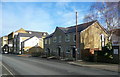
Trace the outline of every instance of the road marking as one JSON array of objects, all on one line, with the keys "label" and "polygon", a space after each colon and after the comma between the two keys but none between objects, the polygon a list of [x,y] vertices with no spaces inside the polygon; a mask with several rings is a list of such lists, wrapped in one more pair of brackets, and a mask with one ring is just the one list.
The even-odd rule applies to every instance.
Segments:
[{"label": "road marking", "polygon": [[14,77],[14,74],[5,66],[2,64],[3,67],[12,75],[13,75],[13,77]]}]

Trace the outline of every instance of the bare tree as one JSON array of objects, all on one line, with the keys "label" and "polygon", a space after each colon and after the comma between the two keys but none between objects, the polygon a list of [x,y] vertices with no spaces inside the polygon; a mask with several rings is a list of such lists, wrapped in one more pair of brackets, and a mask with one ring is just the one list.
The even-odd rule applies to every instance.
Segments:
[{"label": "bare tree", "polygon": [[106,24],[108,32],[109,32],[109,37],[110,37],[112,33],[111,30],[116,27],[118,26],[119,15],[118,14],[119,10],[118,12],[119,8],[117,7],[120,7],[120,2],[94,2],[96,3],[92,3],[94,4],[90,7],[89,12],[84,18],[85,23],[87,20],[87,22],[93,20],[100,20],[101,22]]},{"label": "bare tree", "polygon": [[92,3],[94,4],[90,7],[88,15],[87,14],[84,18],[84,21],[98,20],[102,20],[105,24],[106,22],[106,24],[108,28],[109,29],[115,26],[117,26],[118,22],[117,23],[118,19],[118,2],[94,2],[96,3]]}]

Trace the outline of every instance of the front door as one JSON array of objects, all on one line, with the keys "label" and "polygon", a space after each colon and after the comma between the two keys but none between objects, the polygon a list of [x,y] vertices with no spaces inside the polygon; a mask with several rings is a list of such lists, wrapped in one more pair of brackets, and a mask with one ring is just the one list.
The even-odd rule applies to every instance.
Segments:
[{"label": "front door", "polygon": [[76,58],[76,52],[75,48],[72,48],[72,57],[75,58]]},{"label": "front door", "polygon": [[58,47],[58,56],[60,56],[61,49],[62,48]]},{"label": "front door", "polygon": [[48,53],[48,57],[50,57],[50,49],[49,48],[47,49]]}]

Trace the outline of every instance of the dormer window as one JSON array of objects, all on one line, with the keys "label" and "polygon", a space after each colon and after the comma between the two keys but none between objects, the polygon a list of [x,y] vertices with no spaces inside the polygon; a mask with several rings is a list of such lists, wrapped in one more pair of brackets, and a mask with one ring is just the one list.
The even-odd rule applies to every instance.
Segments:
[{"label": "dormer window", "polygon": [[29,34],[32,34],[32,32],[29,32]]},{"label": "dormer window", "polygon": [[18,32],[16,32],[15,35],[18,35]]},{"label": "dormer window", "polygon": [[44,36],[46,36],[46,33],[43,33]]}]

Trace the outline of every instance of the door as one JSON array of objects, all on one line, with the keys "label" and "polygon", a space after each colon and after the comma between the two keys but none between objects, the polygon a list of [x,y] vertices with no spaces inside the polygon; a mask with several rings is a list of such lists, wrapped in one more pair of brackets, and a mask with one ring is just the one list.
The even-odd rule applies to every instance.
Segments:
[{"label": "door", "polygon": [[75,48],[72,48],[72,57],[75,58],[76,58],[76,52]]},{"label": "door", "polygon": [[60,56],[61,49],[62,48],[58,47],[58,56]]},{"label": "door", "polygon": [[50,55],[50,49],[49,48],[47,49],[48,53],[48,58]]}]

